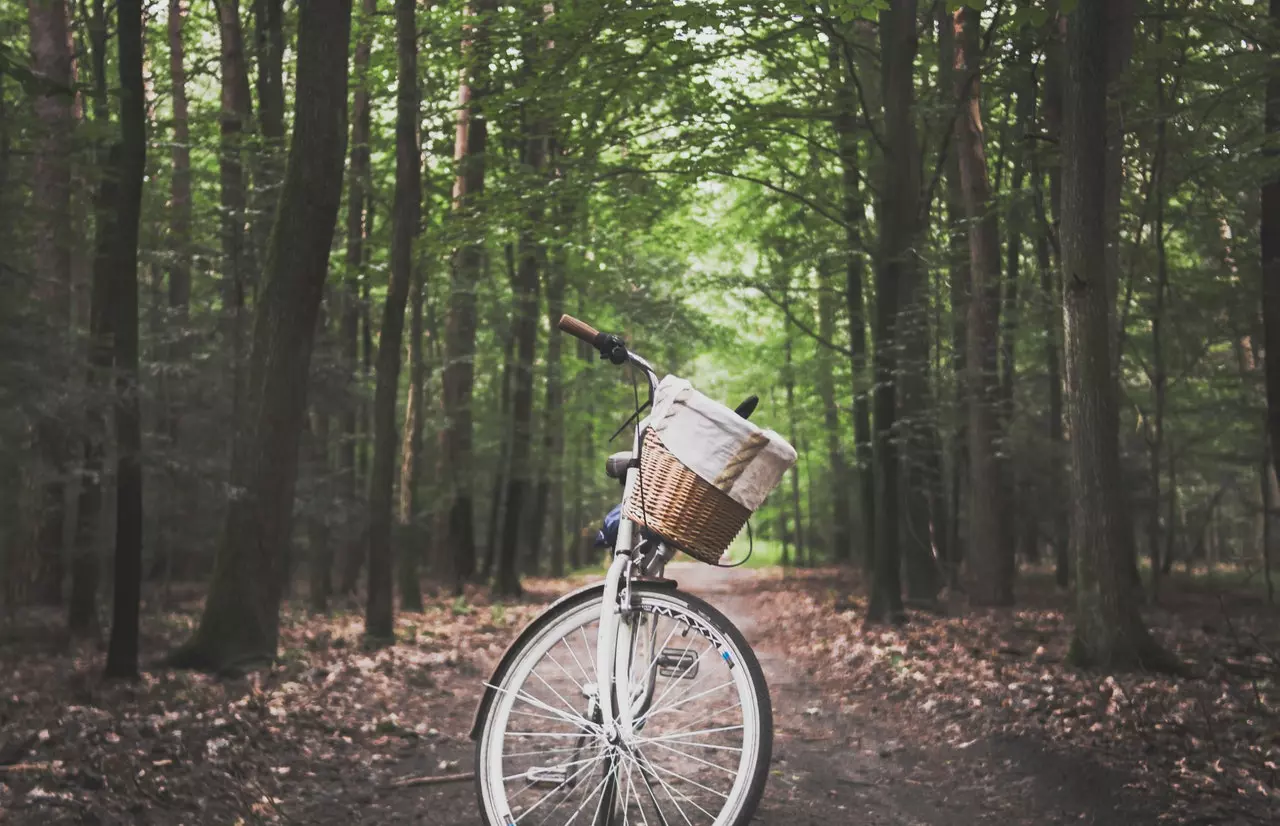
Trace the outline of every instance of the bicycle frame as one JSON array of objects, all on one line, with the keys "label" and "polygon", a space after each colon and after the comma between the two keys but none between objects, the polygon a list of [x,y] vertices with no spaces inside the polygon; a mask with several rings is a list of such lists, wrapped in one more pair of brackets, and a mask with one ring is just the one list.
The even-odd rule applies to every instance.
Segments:
[{"label": "bicycle frame", "polygon": [[[639,525],[624,516],[620,523],[612,561],[606,574],[597,645],[596,673],[602,682],[611,678],[614,686],[598,685],[597,690],[606,740],[616,743],[621,739],[630,739],[634,722],[634,707],[629,696],[618,697],[615,710],[615,687],[629,685],[631,664],[628,657],[619,655],[619,651],[630,652],[634,627],[622,620],[635,567],[635,538]],[[635,353],[628,353],[629,362],[645,373],[649,389],[649,400],[652,405],[657,385],[657,376],[651,364]],[[632,439],[632,456],[639,460],[642,437],[650,419],[647,415],[636,423]],[[639,483],[639,467],[633,466],[626,471],[623,502],[632,495]],[[659,567],[653,573],[660,576],[664,561],[659,555]]]}]

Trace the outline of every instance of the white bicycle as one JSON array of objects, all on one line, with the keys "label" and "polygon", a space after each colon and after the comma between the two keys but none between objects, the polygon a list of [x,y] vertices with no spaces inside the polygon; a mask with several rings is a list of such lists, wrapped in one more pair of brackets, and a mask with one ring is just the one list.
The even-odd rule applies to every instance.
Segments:
[{"label": "white bicycle", "polygon": [[[471,737],[476,741],[476,785],[483,822],[492,826],[630,826],[746,826],[758,806],[768,777],[773,735],[771,702],[763,671],[743,635],[713,606],[676,588],[663,571],[677,549],[624,515],[605,580],[561,598],[525,629],[505,654],[488,684],[477,710]],[[613,364],[632,364],[648,377],[650,405],[658,384],[653,366],[627,349],[621,339],[564,315],[559,328],[593,345]],[[606,466],[609,476],[624,480],[624,502],[643,482],[639,459],[649,418],[638,419],[630,453],[615,454]]]}]

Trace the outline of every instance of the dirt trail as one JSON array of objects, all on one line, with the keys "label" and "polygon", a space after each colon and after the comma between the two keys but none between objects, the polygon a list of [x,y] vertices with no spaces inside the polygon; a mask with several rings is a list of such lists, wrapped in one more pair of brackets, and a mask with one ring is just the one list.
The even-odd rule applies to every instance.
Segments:
[{"label": "dirt trail", "polygon": [[675,564],[668,571],[683,589],[707,599],[727,615],[750,639],[765,670],[773,702],[775,723],[774,768],[757,822],[773,826],[803,826],[807,824],[965,824],[979,822],[1043,824],[1063,823],[1135,826],[1156,822],[1163,805],[1131,795],[1125,789],[1127,778],[1082,757],[1064,756],[1026,738],[978,739],[964,749],[926,750],[914,746],[890,712],[858,701],[858,686],[824,686],[821,678],[785,650],[785,641],[770,639],[764,622],[754,613],[752,599],[760,573],[718,568],[693,563]]},{"label": "dirt trail", "polygon": [[[753,598],[762,586],[764,574],[755,571],[720,569],[691,562],[673,564],[667,572],[685,590],[703,597],[725,613],[749,638],[766,672],[774,708],[775,736],[772,771],[763,804],[754,821],[765,826],[816,825],[902,826],[986,823],[1015,824],[1098,824],[1102,826],[1139,826],[1156,823],[1164,805],[1125,788],[1129,778],[1080,756],[1063,755],[1027,738],[978,738],[961,749],[924,748],[911,742],[910,721],[901,710],[881,707],[854,686],[833,686],[787,650],[785,640],[771,639],[766,620],[753,610]],[[469,826],[478,822],[471,783],[382,792],[346,810],[360,822],[389,822]],[[404,773],[470,770],[472,748],[464,733],[469,721],[459,712],[470,703],[459,691],[454,731],[429,758],[440,763],[401,764]],[[477,689],[483,678],[474,676]]]}]

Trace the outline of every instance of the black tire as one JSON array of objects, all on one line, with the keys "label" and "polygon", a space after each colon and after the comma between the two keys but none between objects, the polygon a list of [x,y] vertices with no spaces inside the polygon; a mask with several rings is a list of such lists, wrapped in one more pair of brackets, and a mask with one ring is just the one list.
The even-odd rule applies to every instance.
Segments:
[{"label": "black tire", "polygon": [[[702,599],[682,591],[640,582],[632,583],[632,592],[637,595],[649,593],[684,603],[685,607],[731,641],[737,652],[737,664],[745,668],[757,700],[760,723],[758,757],[738,814],[733,821],[721,826],[747,826],[754,816],[765,790],[771,764],[773,737],[772,703],[765,675],[754,652],[743,634],[723,613]],[[489,681],[493,685],[501,685],[519,647],[531,643],[530,635],[555,622],[561,615],[580,610],[585,603],[599,602],[602,597],[602,589],[589,589],[562,601],[537,618],[513,645]],[[482,701],[476,721],[475,736],[475,787],[481,823],[491,826],[509,826],[495,818],[487,811],[481,781],[482,745],[495,706],[492,702]]]}]

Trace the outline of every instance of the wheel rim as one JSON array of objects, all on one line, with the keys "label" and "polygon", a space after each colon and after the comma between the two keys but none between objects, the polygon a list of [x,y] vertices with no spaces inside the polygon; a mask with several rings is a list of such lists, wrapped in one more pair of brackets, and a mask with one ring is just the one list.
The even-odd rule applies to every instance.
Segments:
[{"label": "wheel rim", "polygon": [[504,825],[563,826],[570,824],[669,824],[673,826],[728,826],[744,807],[760,755],[761,702],[737,644],[727,634],[678,599],[661,593],[639,592],[637,612],[629,616],[632,628],[630,697],[637,725],[617,742],[608,741],[592,694],[601,681],[595,679],[594,656],[600,606],[599,598],[572,608],[545,627],[517,656],[500,683],[480,742],[480,788],[491,823]]}]

